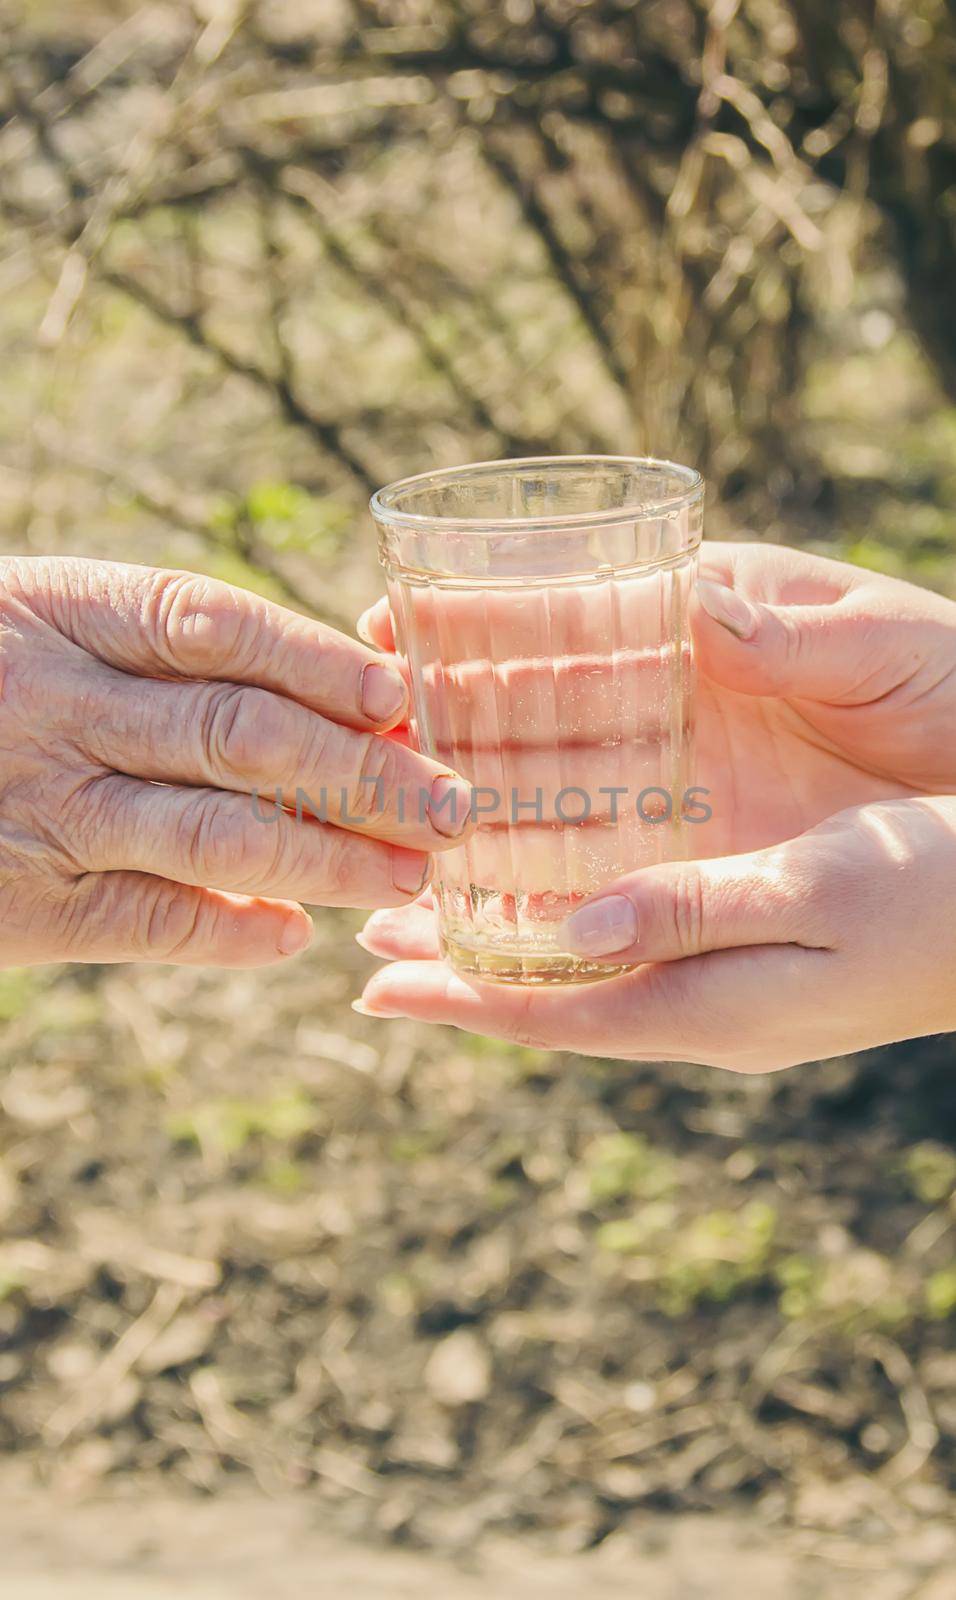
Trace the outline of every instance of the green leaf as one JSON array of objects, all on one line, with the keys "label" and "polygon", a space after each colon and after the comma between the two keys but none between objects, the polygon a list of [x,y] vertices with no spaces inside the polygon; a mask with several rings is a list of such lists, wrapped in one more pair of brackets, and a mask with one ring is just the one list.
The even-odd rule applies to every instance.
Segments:
[{"label": "green leaf", "polygon": [[956,1311],[956,1268],[949,1267],[937,1270],[931,1275],[926,1284],[924,1292],[927,1311],[930,1317],[936,1320],[946,1319]]},{"label": "green leaf", "polygon": [[254,526],[257,537],[276,550],[321,550],[328,553],[340,545],[351,523],[353,511],[347,506],[331,497],[316,497],[291,482],[279,480],[261,480],[249,489],[242,504],[243,513]]},{"label": "green leaf", "polygon": [[32,969],[9,969],[0,972],[0,1022],[11,1021],[24,1011],[39,988],[37,977]]},{"label": "green leaf", "polygon": [[621,1132],[598,1138],[587,1150],[585,1157],[591,1199],[596,1204],[634,1194],[646,1199],[655,1199],[670,1193],[677,1183],[677,1163],[668,1151],[654,1147],[643,1136]]},{"label": "green leaf", "polygon": [[904,1159],[904,1168],[910,1187],[917,1198],[930,1206],[947,1200],[956,1188],[956,1154],[946,1147],[933,1141],[926,1141],[909,1149]]}]

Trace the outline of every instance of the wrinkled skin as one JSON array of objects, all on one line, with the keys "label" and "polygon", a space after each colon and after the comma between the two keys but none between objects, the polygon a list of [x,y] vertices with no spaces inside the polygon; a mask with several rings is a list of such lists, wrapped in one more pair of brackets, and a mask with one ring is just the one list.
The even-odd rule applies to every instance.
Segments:
[{"label": "wrinkled skin", "polygon": [[[448,808],[433,815],[426,805],[436,779],[444,795],[448,770],[381,735],[405,716],[406,698],[400,673],[367,646],[245,592],[196,575],[95,561],[43,558],[0,560],[0,966],[56,961],[153,960],[239,966],[274,962],[305,947],[312,925],[300,902],[369,908],[408,904],[427,880],[430,853],[450,845]],[[280,788],[291,807],[298,785],[307,797],[299,817],[271,803]],[[397,814],[401,790],[427,801]],[[315,818],[323,785],[328,794],[326,819]]]}]

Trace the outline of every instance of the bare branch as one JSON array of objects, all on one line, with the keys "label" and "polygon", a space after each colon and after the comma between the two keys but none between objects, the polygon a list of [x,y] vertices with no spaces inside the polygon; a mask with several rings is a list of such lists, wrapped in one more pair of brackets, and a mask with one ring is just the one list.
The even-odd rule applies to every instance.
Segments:
[{"label": "bare branch", "polygon": [[625,395],[630,395],[631,383],[630,375],[620,360],[613,341],[603,323],[590,290],[583,281],[575,259],[563,243],[533,181],[522,176],[503,147],[486,138],[482,147],[486,162],[518,202],[526,222],[540,240],[557,278],[573,301],[597,348],[608,374]]}]

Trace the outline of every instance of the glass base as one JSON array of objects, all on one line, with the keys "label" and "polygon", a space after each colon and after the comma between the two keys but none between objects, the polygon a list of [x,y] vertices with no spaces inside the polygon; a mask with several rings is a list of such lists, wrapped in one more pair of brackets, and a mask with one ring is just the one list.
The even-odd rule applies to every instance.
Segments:
[{"label": "glass base", "polygon": [[634,970],[637,963],[615,965],[591,961],[585,958],[554,950],[531,952],[491,945],[475,948],[443,933],[440,942],[443,954],[458,973],[485,981],[536,986],[592,983],[612,978]]}]

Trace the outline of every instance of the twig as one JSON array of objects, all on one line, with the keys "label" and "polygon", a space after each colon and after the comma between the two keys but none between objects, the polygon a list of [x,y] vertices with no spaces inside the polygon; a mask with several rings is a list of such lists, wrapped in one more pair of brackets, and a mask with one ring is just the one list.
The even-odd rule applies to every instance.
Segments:
[{"label": "twig", "polygon": [[95,1417],[107,1406],[111,1392],[122,1379],[126,1377],[144,1353],[175,1316],[184,1299],[184,1290],[180,1285],[164,1281],[160,1285],[148,1307],[136,1321],[129,1326],[103,1359],[91,1376],[84,1378],[82,1387],[69,1396],[54,1412],[45,1425],[44,1432],[49,1442],[58,1447],[63,1445],[80,1427]]},{"label": "twig", "polygon": [[859,1337],[858,1348],[861,1353],[870,1355],[881,1366],[898,1393],[899,1401],[908,1435],[907,1442],[879,1471],[878,1477],[884,1485],[896,1488],[920,1470],[939,1442],[939,1432],[926,1396],[909,1359],[900,1345],[881,1334],[871,1333]]},{"label": "twig", "polygon": [[[364,490],[371,493],[377,478],[343,441],[338,426],[319,417],[297,394],[286,377],[275,377],[255,362],[239,356],[208,331],[197,311],[179,312],[140,281],[118,271],[104,267],[96,261],[97,276],[134,299],[160,321],[178,330],[194,346],[212,354],[229,370],[257,385],[272,397],[289,421],[305,430],[356,479]],[[61,335],[92,262],[84,253],[88,246],[97,256],[111,220],[105,211],[94,213],[96,222],[74,220],[58,233],[67,250],[66,262],[71,264],[68,284],[56,309],[56,319],[47,336]],[[87,198],[90,191],[73,164],[57,144],[43,118],[17,96],[17,103],[33,128],[44,153],[63,178],[74,202]],[[67,273],[65,266],[61,274],[61,284]]]},{"label": "twig", "polygon": [[515,433],[495,419],[483,398],[468,385],[454,363],[431,333],[426,324],[384,276],[370,272],[359,264],[344,242],[325,221],[322,213],[320,181],[311,173],[298,168],[284,168],[279,179],[283,190],[292,200],[305,208],[318,232],[327,255],[363,292],[385,309],[412,335],[429,366],[443,377],[465,410],[473,425],[493,434],[513,454],[530,453],[536,441]]},{"label": "twig", "polygon": [[613,341],[605,328],[589,294],[580,281],[576,263],[562,241],[532,181],[524,179],[508,155],[493,145],[487,136],[482,143],[483,158],[502,183],[517,200],[527,224],[540,240],[558,280],[572,299],[593,340],[607,372],[626,397],[630,397],[631,378],[619,360]]}]

